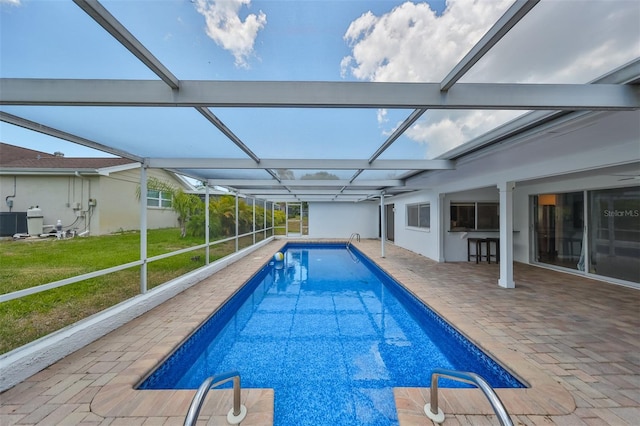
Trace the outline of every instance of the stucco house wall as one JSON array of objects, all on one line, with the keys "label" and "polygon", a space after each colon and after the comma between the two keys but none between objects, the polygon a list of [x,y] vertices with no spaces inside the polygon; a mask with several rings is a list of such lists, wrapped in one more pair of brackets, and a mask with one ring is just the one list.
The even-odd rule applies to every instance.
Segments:
[{"label": "stucco house wall", "polygon": [[372,202],[348,203],[309,202],[309,238],[342,238],[346,239],[350,237],[352,233],[359,233],[362,238],[377,238],[379,234],[378,231],[378,217],[379,203]]},{"label": "stucco house wall", "polygon": [[[466,261],[467,246],[466,239],[472,233],[450,232],[450,203],[456,201],[500,201],[498,186],[507,182],[514,182],[513,199],[513,255],[515,261],[527,263],[532,261],[532,226],[531,195],[570,192],[633,186],[638,187],[637,179],[622,180],[621,176],[635,176],[640,170],[640,129],[637,124],[640,117],[639,112],[627,112],[617,114],[604,113],[565,127],[539,135],[532,135],[519,141],[489,149],[459,160],[455,170],[434,172],[408,180],[406,186],[432,188],[412,194],[389,198],[384,202],[395,205],[395,244],[440,261]],[[428,201],[431,205],[431,229],[427,232],[406,228],[406,204]],[[499,236],[499,232],[476,232],[472,236]],[[434,208],[440,202],[441,212]],[[442,227],[436,225],[442,216]]]},{"label": "stucco house wall", "polygon": [[[393,198],[394,210],[394,243],[424,256],[434,259],[439,259],[438,242],[439,218],[438,214],[439,204],[438,195],[430,191],[420,191],[406,195],[398,196]],[[411,227],[407,225],[407,206],[413,204],[421,204],[427,202],[430,206],[430,229]]]},{"label": "stucco house wall", "polygon": [[18,212],[24,212],[33,207],[41,208],[46,232],[50,231],[59,218],[67,226],[80,221],[74,208],[79,207],[84,194],[85,199],[88,199],[86,188],[87,184],[81,179],[74,176],[42,176],[26,175],[10,176],[0,175],[0,195],[5,202],[0,205],[0,211],[7,212],[11,210],[5,201],[11,200],[13,204],[11,211]]},{"label": "stucco house wall", "polygon": [[[140,172],[138,168],[114,174],[111,179],[103,178],[100,182],[100,194],[102,202],[97,219],[102,233],[110,233],[125,230],[138,230],[140,226],[140,202],[138,194],[140,183]],[[172,209],[153,207],[147,207],[147,227],[151,229],[177,227],[177,215]],[[157,169],[147,170],[147,178],[155,178],[178,186],[182,185],[174,175],[163,170]]]},{"label": "stucco house wall", "polygon": [[[93,235],[101,235],[121,231],[140,229],[140,200],[138,194],[140,183],[140,167],[138,163],[119,158],[67,158],[0,143],[2,158],[0,166],[0,195],[5,202],[0,203],[0,212],[25,212],[36,205],[41,211],[45,233],[51,232],[59,219],[62,223],[63,229]],[[178,226],[176,213],[170,208],[147,207],[147,228],[152,229]],[[148,169],[147,178],[155,178],[186,190],[191,189],[185,182],[174,174],[161,169]],[[142,196],[142,202],[146,203],[146,198]]]}]

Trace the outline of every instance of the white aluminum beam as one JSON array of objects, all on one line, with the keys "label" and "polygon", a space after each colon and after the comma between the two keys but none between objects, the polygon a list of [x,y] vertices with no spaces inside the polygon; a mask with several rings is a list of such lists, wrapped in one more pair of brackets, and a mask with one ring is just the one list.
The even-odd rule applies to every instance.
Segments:
[{"label": "white aluminum beam", "polygon": [[270,202],[276,203],[283,202],[351,202],[359,202],[368,200],[372,199],[370,197],[356,196],[342,196],[338,195],[328,196],[320,196],[316,195],[312,196],[296,195],[276,195],[266,199]]},{"label": "white aluminum beam", "polygon": [[258,163],[260,162],[259,157],[244,144],[223,122],[206,107],[196,107],[195,109],[199,112],[211,123],[217,128],[253,160]]},{"label": "white aluminum beam", "polygon": [[[392,144],[412,125],[428,110],[424,109],[417,109],[412,112],[408,118],[404,120],[401,124],[387,139],[369,159],[369,164],[375,160]],[[354,179],[358,176],[356,175],[351,179]]]},{"label": "white aluminum beam", "polygon": [[352,190],[347,189],[341,192],[339,189],[306,189],[298,191],[294,190],[288,191],[287,189],[261,188],[252,188],[250,189],[242,190],[241,192],[246,195],[266,196],[285,195],[291,194],[299,197],[321,195],[350,195],[365,196],[380,191],[376,189],[372,190],[360,190],[356,189]]},{"label": "white aluminum beam", "polygon": [[133,54],[157,75],[172,89],[179,89],[179,80],[141,43],[112,15],[96,0],[75,0],[73,1]]},{"label": "white aluminum beam", "polygon": [[446,92],[440,92],[440,83],[333,82],[249,81],[180,81],[180,91],[171,90],[164,82],[149,80],[102,80],[2,78],[0,82],[0,105],[91,106],[240,107],[375,108],[436,109],[568,110],[634,110],[640,108],[640,87],[632,85],[602,84],[510,84],[488,83],[459,83]]},{"label": "white aluminum beam", "polygon": [[241,189],[247,187],[251,188],[262,187],[277,187],[284,185],[291,188],[310,187],[325,187],[329,186],[340,187],[347,186],[351,188],[357,188],[362,187],[373,188],[394,186],[395,187],[404,185],[404,181],[397,179],[361,180],[353,182],[346,180],[284,180],[280,182],[275,180],[261,179],[211,179],[208,184],[212,185],[225,186]]},{"label": "white aluminum beam", "polygon": [[541,0],[516,0],[514,3],[505,13],[490,29],[481,39],[441,82],[441,91],[447,91],[510,30]]},{"label": "white aluminum beam", "polygon": [[141,163],[145,162],[143,158],[125,151],[115,149],[91,140],[57,129],[20,117],[4,112],[0,111],[0,121],[4,122],[30,130],[71,142],[114,155],[133,160]]},{"label": "white aluminum beam", "polygon": [[259,164],[249,159],[225,158],[149,158],[146,164],[151,168],[199,169],[294,169],[347,170],[354,169],[377,170],[432,170],[451,169],[455,168],[454,162],[447,160],[377,160],[371,163],[366,160],[338,159],[261,159]]},{"label": "white aluminum beam", "polygon": [[640,83],[640,57],[632,60],[616,69],[611,71],[603,76],[602,76],[589,83],[604,84],[622,84],[633,83],[637,84]]}]

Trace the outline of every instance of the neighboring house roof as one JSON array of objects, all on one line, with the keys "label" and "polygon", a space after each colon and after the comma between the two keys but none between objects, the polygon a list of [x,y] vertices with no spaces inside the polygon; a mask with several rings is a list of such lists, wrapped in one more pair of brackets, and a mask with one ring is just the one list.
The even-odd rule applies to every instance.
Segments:
[{"label": "neighboring house roof", "polygon": [[[0,174],[27,174],[48,175],[71,174],[78,172],[85,174],[91,174],[108,176],[109,174],[140,167],[140,163],[132,160],[120,157],[66,157],[62,154],[52,154],[16,146],[0,142]],[[168,170],[164,170],[170,174],[188,191],[195,191],[194,186],[185,177]]]},{"label": "neighboring house roof", "polygon": [[66,157],[20,147],[0,142],[0,168],[7,169],[16,169],[37,171],[50,170],[93,170],[97,173],[102,169],[128,165],[137,167],[138,163],[129,159],[118,157],[105,158],[93,157]]}]

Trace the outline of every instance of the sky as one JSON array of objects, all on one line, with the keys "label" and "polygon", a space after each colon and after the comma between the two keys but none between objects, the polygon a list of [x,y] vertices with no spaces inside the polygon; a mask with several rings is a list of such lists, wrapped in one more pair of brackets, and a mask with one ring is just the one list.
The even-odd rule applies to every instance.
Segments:
[{"label": "sky", "polygon": [[[391,0],[101,0],[102,4],[179,79],[213,80],[439,82],[512,4],[512,0],[395,1]],[[549,83],[585,83],[640,56],[640,0],[543,0],[464,77],[460,82]],[[70,0],[0,0],[0,77],[73,78],[158,79]],[[412,110],[241,109],[211,109],[260,158],[369,158]],[[244,154],[193,109],[41,107],[1,106],[0,110],[24,117],[100,142],[155,156],[219,156],[225,158],[245,158]],[[523,113],[510,111],[441,111],[429,111],[379,158],[389,159],[434,158]],[[67,156],[100,156],[105,154],[0,122],[0,141],[52,153],[59,150]]]}]

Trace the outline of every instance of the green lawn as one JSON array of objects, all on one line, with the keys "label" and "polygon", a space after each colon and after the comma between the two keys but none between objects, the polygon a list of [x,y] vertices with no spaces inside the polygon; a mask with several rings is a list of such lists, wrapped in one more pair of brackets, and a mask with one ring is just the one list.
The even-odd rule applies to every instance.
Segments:
[{"label": "green lawn", "polygon": [[[61,287],[7,302],[0,303],[0,354],[18,347],[139,294],[140,290],[140,267],[134,267],[125,270]],[[138,232],[125,232],[111,235],[63,240],[52,239],[37,241],[0,241],[0,293],[3,294],[135,261],[140,258],[140,236]],[[150,289],[204,265],[205,261],[205,249],[201,249],[153,262],[148,265],[148,288]],[[147,237],[147,253],[148,257],[203,244],[203,238],[181,238],[179,229],[149,230]],[[210,262],[234,252],[235,242],[231,241],[210,247]],[[252,244],[252,237],[245,237],[240,240],[239,249]],[[261,239],[263,233],[259,233],[257,241]]]}]

